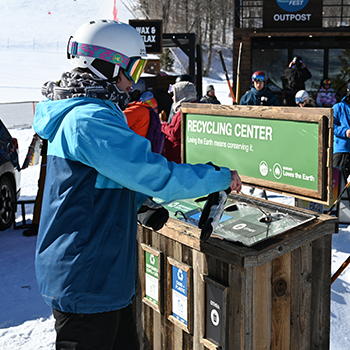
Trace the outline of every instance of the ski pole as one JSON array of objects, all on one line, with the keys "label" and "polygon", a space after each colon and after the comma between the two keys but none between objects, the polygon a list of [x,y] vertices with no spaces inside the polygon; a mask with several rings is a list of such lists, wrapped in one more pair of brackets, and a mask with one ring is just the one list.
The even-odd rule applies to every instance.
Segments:
[{"label": "ski pole", "polygon": [[236,98],[238,104],[240,92],[240,65],[241,61],[242,47],[242,41],[240,44],[238,57],[237,70],[236,87]]},{"label": "ski pole", "polygon": [[330,208],[327,213],[327,215],[331,215],[330,214],[334,207],[338,204],[345,192],[349,187],[350,185],[350,180],[345,186],[343,190],[341,192],[338,197],[335,201]]},{"label": "ski pole", "polygon": [[345,268],[349,265],[350,261],[350,255],[347,259],[338,269],[333,275],[331,278],[331,284],[336,280],[339,275],[343,272]]},{"label": "ski pole", "polygon": [[222,65],[226,78],[229,88],[231,96],[233,100],[233,104],[237,103],[236,102],[236,99],[233,92],[230,82],[227,72],[224,60],[222,54],[221,50],[218,50],[218,54],[219,53]]},{"label": "ski pole", "polygon": [[[345,269],[349,264],[350,262],[350,255],[347,259],[339,268],[333,275],[331,278],[331,285],[338,277]],[[328,212],[326,213],[329,215],[334,207],[336,206],[341,199],[343,195],[347,189],[350,185],[350,180],[345,186],[341,193],[340,193],[338,197],[330,208]]]}]

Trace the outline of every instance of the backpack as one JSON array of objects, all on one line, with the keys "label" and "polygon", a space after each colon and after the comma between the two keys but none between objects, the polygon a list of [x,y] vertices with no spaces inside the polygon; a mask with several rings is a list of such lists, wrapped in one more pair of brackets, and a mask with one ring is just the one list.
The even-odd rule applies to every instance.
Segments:
[{"label": "backpack", "polygon": [[146,137],[151,143],[151,148],[152,152],[161,154],[163,150],[164,143],[165,137],[161,130],[161,125],[160,121],[159,116],[154,110],[153,108],[145,106],[150,112],[150,122],[148,131]]}]

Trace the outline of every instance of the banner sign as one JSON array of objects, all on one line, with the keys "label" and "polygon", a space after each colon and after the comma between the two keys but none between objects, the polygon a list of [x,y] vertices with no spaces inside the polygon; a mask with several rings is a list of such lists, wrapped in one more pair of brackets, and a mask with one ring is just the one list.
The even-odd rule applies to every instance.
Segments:
[{"label": "banner sign", "polygon": [[280,28],[311,27],[322,27],[322,7],[318,0],[263,0],[263,28]]},{"label": "banner sign", "polygon": [[225,308],[224,299],[224,294],[227,290],[222,290],[213,285],[206,283],[206,295],[205,299],[206,309],[206,319],[205,323],[206,327],[206,337],[213,340],[220,346],[222,345],[223,331],[223,325],[226,320],[223,319],[223,311],[221,311]]},{"label": "banner sign", "polygon": [[215,164],[222,165],[235,169],[241,174],[259,179],[272,181],[317,191],[318,179],[318,123],[303,123],[302,127],[298,122],[290,121],[244,118],[240,117],[230,118],[222,116],[208,116],[192,114],[188,114],[186,120],[186,162],[193,163],[201,163],[211,161]]},{"label": "banner sign", "polygon": [[157,305],[159,304],[158,295],[158,286],[159,276],[158,261],[158,257],[146,251],[145,254],[145,297]]},{"label": "banner sign", "polygon": [[182,108],[182,156],[184,162],[195,164],[211,162],[219,166],[223,166],[237,170],[245,184],[297,195],[301,198],[329,202],[331,195],[332,169],[330,165],[332,161],[333,122],[331,109],[318,108],[310,109],[291,107],[221,106],[211,105],[207,107],[200,104],[184,104]]},{"label": "banner sign", "polygon": [[188,320],[187,303],[187,273],[175,266],[172,266],[172,312],[173,316],[181,322],[187,325]]},{"label": "banner sign", "polygon": [[129,20],[129,24],[137,30],[140,34],[143,39],[146,49],[146,53],[158,54],[162,54],[162,20]]}]

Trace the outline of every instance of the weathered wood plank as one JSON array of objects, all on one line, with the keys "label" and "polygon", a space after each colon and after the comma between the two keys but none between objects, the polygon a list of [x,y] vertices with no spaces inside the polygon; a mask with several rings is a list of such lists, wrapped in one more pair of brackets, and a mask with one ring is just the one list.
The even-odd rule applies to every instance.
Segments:
[{"label": "weathered wood plank", "polygon": [[150,335],[146,332],[150,330],[146,327],[147,321],[147,314],[145,314],[145,306],[142,301],[142,295],[141,286],[143,279],[142,271],[142,267],[143,263],[142,264],[143,251],[141,247],[141,243],[145,240],[145,235],[143,226],[138,226],[137,242],[138,240],[137,249],[138,253],[137,254],[138,259],[137,260],[137,267],[138,265],[137,273],[136,296],[134,302],[135,307],[136,311],[136,316],[135,320],[141,347],[142,349],[146,350],[150,349],[148,337]]},{"label": "weathered wood plank", "polygon": [[312,254],[313,258],[312,265],[312,297],[311,306],[312,310],[311,331],[311,349],[319,349],[324,350],[329,349],[330,321],[330,309],[331,287],[330,281],[331,277],[331,253],[332,235],[327,235],[329,236],[322,237],[312,242]]},{"label": "weathered wood plank", "polygon": [[291,253],[288,253],[272,261],[272,274],[271,278],[272,284],[272,294],[271,323],[272,326],[271,331],[271,349],[280,350],[290,350],[290,324],[291,302]]},{"label": "weathered wood plank", "polygon": [[244,300],[245,296],[244,292],[242,278],[243,273],[240,269],[235,268],[231,265],[229,268],[228,285],[229,285],[228,296],[228,307],[226,333],[226,344],[229,344],[228,348],[224,350],[235,349],[243,349],[243,332],[244,310],[243,312],[244,304]]},{"label": "weathered wood plank", "polygon": [[[160,312],[153,312],[153,323],[154,327],[153,332],[153,350],[162,350],[162,342],[163,338],[162,325],[162,317],[164,302],[164,298],[163,289],[161,285],[158,292],[159,296],[159,308]],[[160,251],[159,246],[160,248],[160,243],[161,237],[156,231],[152,231],[152,247]],[[161,258],[160,275],[160,283],[162,286],[164,280],[164,276],[163,263],[164,256],[162,255],[159,257]]]},{"label": "weathered wood plank", "polygon": [[173,349],[174,339],[174,326],[168,319],[168,315],[170,315],[172,310],[171,299],[172,301],[171,292],[172,289],[171,284],[172,277],[171,276],[171,270],[168,266],[167,256],[173,256],[173,249],[174,241],[163,236],[161,236],[160,245],[161,243],[159,250],[164,252],[163,266],[164,276],[164,281],[163,285],[164,289],[164,311],[162,319],[163,349]]},{"label": "weathered wood plank", "polygon": [[292,283],[291,288],[291,339],[290,350],[306,350],[310,349],[311,331],[311,310],[312,288],[311,279],[312,281],[312,244],[309,243],[291,252],[291,279]]},{"label": "weathered wood plank", "polygon": [[203,274],[207,274],[207,267],[204,255],[196,250],[193,250],[193,296],[194,300],[193,304],[193,313],[194,315],[193,320],[194,324],[193,341],[193,349],[204,350],[204,346],[202,345],[201,341],[205,333],[205,298],[204,283],[201,276]]},{"label": "weathered wood plank", "polygon": [[252,340],[253,332],[252,324],[253,322],[253,292],[252,288],[253,282],[253,268],[246,268],[244,273],[242,276],[243,297],[242,300],[242,311],[243,319],[241,331],[242,333],[242,349],[247,350],[253,349],[253,338]]},{"label": "weathered wood plank", "polygon": [[271,277],[272,263],[268,262],[263,265],[253,268],[253,283],[252,287],[253,291],[252,326],[253,333],[252,334],[252,349],[270,350],[271,341],[271,306],[272,302],[271,289]]},{"label": "weathered wood plank", "polygon": [[262,119],[288,120],[304,122],[306,123],[311,122],[321,123],[324,116],[331,117],[332,112],[331,109],[324,108],[300,109],[299,110],[294,107],[266,106],[240,105],[218,105],[212,104],[190,103],[183,103],[181,107],[182,113],[218,115],[233,117],[241,117],[255,119],[257,118]]}]

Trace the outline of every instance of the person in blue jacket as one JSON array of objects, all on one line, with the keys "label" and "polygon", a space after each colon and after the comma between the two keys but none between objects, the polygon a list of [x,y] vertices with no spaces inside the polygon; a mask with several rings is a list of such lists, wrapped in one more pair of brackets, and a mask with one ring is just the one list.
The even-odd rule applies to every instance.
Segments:
[{"label": "person in blue jacket", "polygon": [[[251,90],[246,92],[242,97],[239,102],[240,105],[270,106],[279,106],[279,102],[273,93],[269,91],[265,85],[266,77],[265,73],[262,71],[255,71],[252,76],[252,83]],[[261,190],[255,191],[256,189],[253,187],[245,186],[244,189],[249,191],[249,194],[253,195],[254,193],[259,197],[267,199],[266,192]]]},{"label": "person in blue jacket", "polygon": [[270,106],[278,106],[280,105],[277,99],[273,93],[269,91],[265,85],[266,77],[264,72],[260,71],[255,71],[252,76],[252,83],[251,90],[245,93],[240,100],[239,105],[254,105],[261,106],[259,105]]},{"label": "person in blue jacket", "polygon": [[347,94],[341,101],[333,106],[334,122],[334,132],[333,155],[333,167],[342,167],[344,172],[343,171],[346,180],[350,174],[350,80],[347,84]]},{"label": "person in blue jacket", "polygon": [[226,189],[240,191],[242,184],[236,171],[207,164],[177,164],[167,161],[162,155],[152,152],[149,140],[136,134],[128,127],[126,117],[116,103],[118,92],[129,92],[133,84],[137,82],[147,60],[146,50],[142,38],[137,30],[127,24],[110,20],[92,20],[79,28],[68,44],[68,57],[77,68],[62,74],[60,81],[45,83],[41,91],[48,99],[37,104],[33,126],[38,135],[48,141],[46,181],[36,249],[36,275],[42,296],[54,312],[56,335],[56,349],[129,349],[138,349],[139,345],[133,313],[132,302],[135,294],[136,272],[136,239],[138,210],[152,195],[168,201],[181,198],[193,198]]}]

